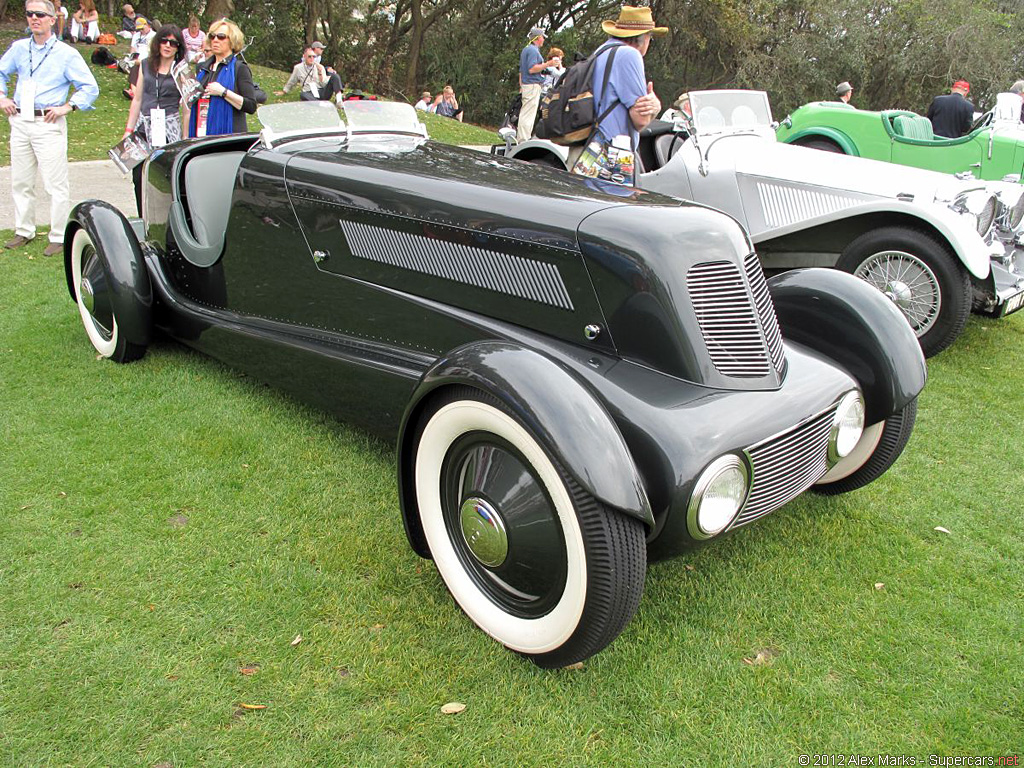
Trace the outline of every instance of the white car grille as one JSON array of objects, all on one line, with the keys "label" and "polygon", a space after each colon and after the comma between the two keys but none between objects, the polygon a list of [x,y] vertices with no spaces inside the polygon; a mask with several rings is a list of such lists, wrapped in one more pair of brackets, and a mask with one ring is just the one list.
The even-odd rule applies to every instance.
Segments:
[{"label": "white car grille", "polygon": [[785,362],[782,339],[765,279],[756,255],[751,253],[744,262],[744,275],[734,263],[727,261],[704,262],[691,267],[687,274],[687,288],[704,341],[713,365],[722,375],[740,378],[756,378],[782,372]]}]

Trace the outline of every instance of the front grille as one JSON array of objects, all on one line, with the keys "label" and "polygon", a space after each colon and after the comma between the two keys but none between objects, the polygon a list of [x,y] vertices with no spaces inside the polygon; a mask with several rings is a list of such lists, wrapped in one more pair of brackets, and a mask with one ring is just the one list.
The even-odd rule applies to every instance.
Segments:
[{"label": "front grille", "polygon": [[752,466],[753,480],[747,502],[733,527],[744,525],[777,509],[800,494],[824,475],[828,468],[827,462],[828,442],[836,408],[835,404],[822,413],[784,433],[750,448],[746,452]]},{"label": "front grille", "polygon": [[[745,276],[734,263],[727,261],[706,262],[692,266],[687,274],[687,288],[704,341],[713,365],[723,375],[740,378],[759,378],[771,374],[773,369],[780,373],[784,360],[782,339],[762,271],[755,255],[750,256],[745,266]],[[748,283],[753,293],[747,292]]]}]

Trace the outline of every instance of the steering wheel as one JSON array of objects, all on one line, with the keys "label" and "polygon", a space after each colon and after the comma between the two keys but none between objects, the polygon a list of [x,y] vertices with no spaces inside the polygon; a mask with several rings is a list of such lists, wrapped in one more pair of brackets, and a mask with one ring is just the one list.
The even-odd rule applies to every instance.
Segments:
[{"label": "steering wheel", "polygon": [[969,129],[969,133],[991,124],[993,120],[994,111],[990,110],[984,114],[973,123]]}]

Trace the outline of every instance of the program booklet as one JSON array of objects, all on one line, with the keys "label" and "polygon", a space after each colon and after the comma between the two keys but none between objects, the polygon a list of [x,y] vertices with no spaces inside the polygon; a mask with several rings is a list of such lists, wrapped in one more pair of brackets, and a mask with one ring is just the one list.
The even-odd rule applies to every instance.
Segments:
[{"label": "program booklet", "polygon": [[195,77],[187,60],[182,60],[173,66],[171,73],[174,81],[179,91],[182,103],[191,108],[202,94],[203,86]]},{"label": "program booklet", "polygon": [[147,158],[153,149],[144,135],[133,132],[108,151],[108,155],[114,163],[123,173],[127,174],[136,166]]}]

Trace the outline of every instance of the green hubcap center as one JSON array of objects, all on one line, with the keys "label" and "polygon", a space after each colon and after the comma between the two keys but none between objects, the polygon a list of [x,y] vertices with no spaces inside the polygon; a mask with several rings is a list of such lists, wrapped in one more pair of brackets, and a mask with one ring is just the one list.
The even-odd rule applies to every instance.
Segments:
[{"label": "green hubcap center", "polygon": [[497,567],[504,562],[508,554],[508,540],[504,522],[500,516],[488,502],[478,497],[469,497],[461,504],[460,517],[461,530],[469,550],[480,563],[489,567]]}]

